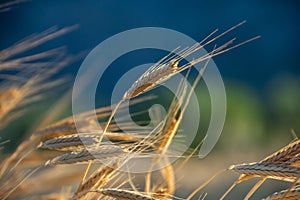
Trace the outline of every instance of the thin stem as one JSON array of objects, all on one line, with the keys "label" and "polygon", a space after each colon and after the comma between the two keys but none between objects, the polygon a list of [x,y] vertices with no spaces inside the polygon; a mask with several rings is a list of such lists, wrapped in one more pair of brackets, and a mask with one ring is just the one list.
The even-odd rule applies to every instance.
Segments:
[{"label": "thin stem", "polygon": [[232,192],[232,190],[239,182],[239,180],[238,180],[234,182],[230,187],[222,196],[219,200],[223,200],[230,192],[231,190]]},{"label": "thin stem", "polygon": [[300,177],[298,177],[289,188],[285,193],[283,197],[281,198],[284,199],[285,199],[285,198],[291,190],[296,184],[298,181]]},{"label": "thin stem", "polygon": [[90,160],[86,169],[84,173],[83,177],[82,177],[76,192],[76,195],[78,193],[80,188],[85,180],[90,168],[92,164],[92,161]]},{"label": "thin stem", "polygon": [[245,197],[244,200],[248,200],[260,186],[264,183],[267,178],[265,177],[263,178],[254,185],[253,187],[248,193]]}]

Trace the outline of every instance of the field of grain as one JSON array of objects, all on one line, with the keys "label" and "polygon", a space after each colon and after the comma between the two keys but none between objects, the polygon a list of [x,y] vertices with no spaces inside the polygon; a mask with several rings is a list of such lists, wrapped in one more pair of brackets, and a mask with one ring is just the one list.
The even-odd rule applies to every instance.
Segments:
[{"label": "field of grain", "polygon": [[[45,200],[82,199],[162,200],[181,199],[189,200],[196,199],[300,199],[300,141],[297,137],[298,119],[293,116],[298,116],[299,107],[293,107],[299,96],[291,97],[279,102],[281,111],[278,118],[278,123],[265,119],[262,106],[251,92],[241,86],[230,87],[231,82],[225,83],[228,87],[227,94],[227,118],[223,132],[217,144],[210,154],[202,159],[198,157],[199,150],[206,138],[205,132],[209,119],[209,94],[202,79],[210,63],[216,57],[225,56],[260,40],[260,36],[249,34],[246,39],[236,42],[239,29],[243,29],[244,21],[223,30],[207,31],[207,37],[190,47],[180,47],[164,57],[157,57],[155,63],[136,79],[116,103],[98,106],[93,110],[85,110],[75,115],[72,112],[72,73],[68,73],[68,67],[82,62],[88,52],[72,53],[65,45],[54,47],[46,45],[82,28],[77,25],[59,27],[52,27],[26,37],[0,50],[0,170],[0,199],[41,199]],[[181,128],[194,92],[199,99],[199,108],[201,107],[201,126],[193,141],[182,154],[178,153],[184,145],[185,130]],[[281,98],[281,94],[299,93],[299,80],[295,79],[293,84],[272,88],[279,94],[274,99]],[[176,87],[176,94],[171,95],[159,89],[161,85],[179,75],[183,75]],[[10,1],[0,5],[0,14],[27,3],[23,1]],[[161,104],[166,110],[165,116],[158,112],[147,113],[152,104]],[[204,48],[207,52],[204,56],[193,58],[192,62],[185,62],[185,58]],[[131,113],[127,117],[125,102],[129,102]],[[291,107],[293,111],[291,117],[282,115]],[[203,67],[197,72],[193,66],[200,63]],[[121,117],[121,121],[115,121],[116,114]],[[154,126],[151,122],[152,118],[158,120]],[[291,122],[295,123],[293,127],[287,127]],[[130,116],[134,121],[127,121]],[[125,131],[120,127],[127,127]]]}]

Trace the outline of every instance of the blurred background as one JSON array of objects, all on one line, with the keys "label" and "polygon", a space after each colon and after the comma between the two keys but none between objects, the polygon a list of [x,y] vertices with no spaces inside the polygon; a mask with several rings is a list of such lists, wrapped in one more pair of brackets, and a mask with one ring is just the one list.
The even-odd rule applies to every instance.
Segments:
[{"label": "blurred background", "polygon": [[[62,1],[44,0],[33,0],[12,6],[10,11],[0,12],[0,32],[1,36],[0,49],[4,49],[34,33],[41,32],[53,26],[64,27],[74,25],[79,25],[76,30],[32,50],[38,52],[57,47],[66,46],[69,53],[77,54],[83,51],[85,55],[97,45],[109,37],[126,30],[141,27],[162,27],[172,29],[183,33],[199,41],[216,28],[222,31],[246,19],[246,24],[230,34],[242,41],[257,35],[261,38],[239,48],[214,58],[223,78],[226,89],[228,105],[226,123],[221,137],[212,153],[203,160],[196,159],[186,167],[185,179],[177,185],[182,186],[181,194],[186,194],[218,170],[225,168],[232,164],[259,160],[293,140],[292,131],[299,135],[300,129],[300,57],[299,53],[300,39],[300,2],[295,0],[283,1],[236,0],[232,1],[142,1],[134,0],[125,2],[121,1],[94,0],[78,1],[66,0]],[[12,141],[5,146],[4,152],[12,151],[17,145],[30,131],[33,124],[38,124],[38,119],[46,113],[56,101],[64,95],[71,87],[77,71],[84,58],[65,68],[57,76],[62,77],[67,76],[70,80],[67,87],[58,91],[52,91],[48,98],[31,106],[34,112],[26,113],[23,118],[13,122],[0,132],[1,139]],[[162,52],[151,50],[137,52],[123,56],[111,65],[111,71],[116,65],[127,71],[133,66],[159,60]],[[199,96],[202,117],[199,133],[204,132],[209,120],[210,104],[209,97],[205,89],[203,82],[196,91]],[[110,82],[104,90],[98,91],[96,101],[98,106],[108,105],[110,101],[110,92],[122,71],[112,71],[115,75],[109,79]],[[214,199],[227,188],[235,176],[229,174],[207,190],[209,199]],[[71,107],[69,103],[57,118],[61,118],[71,114]],[[283,186],[276,182],[266,184],[269,190],[276,191]],[[199,178],[188,174],[191,169],[199,171]],[[217,186],[220,192],[212,192]],[[158,89],[157,93],[164,94]],[[251,188],[247,184],[244,188]]]}]

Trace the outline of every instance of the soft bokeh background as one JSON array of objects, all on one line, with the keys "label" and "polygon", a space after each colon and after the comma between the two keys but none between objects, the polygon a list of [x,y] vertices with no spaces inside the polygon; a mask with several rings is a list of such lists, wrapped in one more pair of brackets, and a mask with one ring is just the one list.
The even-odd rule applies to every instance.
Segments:
[{"label": "soft bokeh background", "polygon": [[[0,49],[4,49],[25,37],[37,32],[41,32],[53,26],[63,27],[78,24],[79,28],[71,33],[47,43],[33,51],[39,51],[65,45],[70,53],[74,54],[92,49],[101,42],[111,36],[125,30],[141,27],[164,27],[181,32],[199,41],[216,28],[225,30],[243,20],[247,20],[246,24],[235,31],[233,35],[238,37],[241,41],[260,34],[262,38],[223,55],[214,58],[223,78],[227,94],[228,106],[226,123],[221,137],[213,153],[203,160],[194,160],[187,172],[194,172],[190,175],[186,173],[184,181],[179,186],[184,185],[181,194],[189,192],[219,169],[227,167],[231,164],[258,160],[271,153],[293,139],[291,129],[295,130],[296,134],[300,132],[300,57],[299,53],[300,39],[300,2],[295,0],[285,1],[237,1],[142,1],[134,0],[125,2],[121,1],[94,0],[78,1],[66,0],[62,1],[44,0],[34,0],[14,6],[9,12],[0,13],[0,32],[1,36]],[[35,112],[27,114],[29,118],[13,122],[7,130],[1,132],[2,139],[10,139],[11,143],[5,147],[8,152],[14,148],[29,130],[29,125],[36,121],[64,92],[53,92],[48,100],[32,106]],[[125,70],[133,66],[158,60],[160,54],[154,51],[143,51],[123,57],[114,65],[124,65]],[[227,175],[214,186],[207,190],[209,199],[217,198],[233,180],[231,175]],[[209,98],[203,85],[203,90],[197,89],[201,102],[203,121],[200,132],[205,131],[205,125],[209,117]],[[113,65],[112,70],[115,74],[107,85],[106,90],[99,91],[96,99],[99,106],[106,105],[110,102],[109,95],[119,71],[113,71]],[[61,76],[67,75],[73,79],[83,59],[62,71]],[[264,184],[270,186],[269,190],[276,191],[280,186],[278,182]],[[66,107],[61,116],[66,116],[71,113],[70,107]],[[244,188],[250,188],[247,184]]]}]

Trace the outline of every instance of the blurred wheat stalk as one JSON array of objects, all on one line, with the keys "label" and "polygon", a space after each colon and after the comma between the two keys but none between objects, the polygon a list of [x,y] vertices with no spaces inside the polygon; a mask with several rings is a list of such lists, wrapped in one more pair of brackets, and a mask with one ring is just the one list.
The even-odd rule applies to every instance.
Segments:
[{"label": "blurred wheat stalk", "polygon": [[[209,44],[241,25],[241,23],[210,39],[215,31],[202,41],[189,48],[169,54],[144,73],[128,90],[117,105],[103,107],[96,109],[97,120],[92,119],[93,113],[89,111],[79,114],[81,120],[75,124],[72,116],[46,126],[42,125],[32,133],[30,137],[23,141],[12,154],[7,155],[2,159],[0,171],[0,199],[126,199],[131,200],[182,199],[174,196],[177,187],[176,183],[178,170],[191,158],[197,149],[190,151],[186,157],[171,164],[168,158],[169,146],[175,137],[192,93],[202,76],[208,63],[212,57],[233,49],[256,38],[251,39],[234,46],[230,46],[234,39],[212,50],[206,55],[197,59],[190,63],[180,66],[180,61],[187,56]],[[41,33],[33,35],[0,52],[0,126],[4,127],[26,112],[26,105],[37,101],[45,97],[46,91],[60,86],[64,83],[65,79],[51,80],[52,76],[58,73],[61,68],[76,60],[78,56],[69,55],[64,47],[58,48],[27,56],[18,56],[48,41],[74,30],[76,26],[61,29],[53,28]],[[206,61],[189,91],[185,82],[179,83],[177,93],[178,99],[174,98],[168,110],[166,118],[154,129],[144,130],[130,129],[134,125],[127,122],[121,122],[130,130],[124,133],[114,121],[113,116],[117,109],[122,112],[122,102],[126,99],[131,99],[131,105],[142,104],[153,99],[153,96],[138,97],[142,94],[149,91],[163,81],[184,70],[188,70],[193,65],[201,61]],[[300,144],[298,139],[266,158],[258,162],[230,166],[226,171],[233,171],[241,175],[238,179],[224,194],[220,199],[224,199],[234,186],[253,177],[262,178],[250,191],[244,199],[249,199],[252,195],[263,183],[268,177],[292,183],[289,189],[268,196],[266,199],[299,199],[299,162]],[[132,174],[117,170],[126,165],[130,159],[148,157],[152,158],[152,163],[148,172],[142,175],[144,182],[140,187]],[[185,199],[191,199],[215,177],[213,177],[198,188]],[[9,10],[10,6],[21,1],[15,1],[0,6],[0,11]],[[164,166],[156,172],[152,172],[153,167],[162,165]],[[103,132],[97,129],[97,122],[103,127]],[[99,159],[105,161],[106,165],[99,163]]]}]

